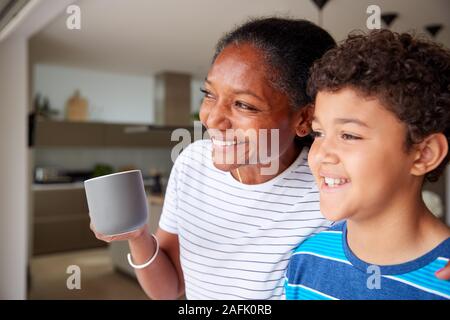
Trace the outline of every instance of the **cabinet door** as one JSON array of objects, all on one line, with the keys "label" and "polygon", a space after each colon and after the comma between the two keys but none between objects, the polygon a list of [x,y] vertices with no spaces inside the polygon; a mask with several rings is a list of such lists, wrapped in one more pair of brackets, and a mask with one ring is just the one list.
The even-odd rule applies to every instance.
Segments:
[{"label": "cabinet door", "polygon": [[167,127],[152,127],[145,125],[107,125],[105,135],[106,146],[115,147],[170,147],[176,144],[177,141],[172,142],[171,139],[172,129]]},{"label": "cabinet door", "polygon": [[[179,141],[171,141],[172,132],[178,127],[140,125],[110,124],[103,123],[81,122],[55,121],[39,121],[36,123],[35,142],[36,147],[126,147],[172,147],[179,143]],[[186,128],[190,133],[190,137],[194,138],[194,127]]]},{"label": "cabinet door", "polygon": [[36,124],[36,147],[79,146],[104,146],[105,140],[105,125],[98,123],[69,122],[65,121],[57,122],[59,121],[38,121]]},{"label": "cabinet door", "polygon": [[63,251],[92,248],[103,246],[107,244],[95,238],[89,227],[90,222],[84,188],[75,188],[77,189],[59,190],[46,190],[34,191],[34,215],[33,223],[34,227],[33,236],[33,255],[52,253]]}]

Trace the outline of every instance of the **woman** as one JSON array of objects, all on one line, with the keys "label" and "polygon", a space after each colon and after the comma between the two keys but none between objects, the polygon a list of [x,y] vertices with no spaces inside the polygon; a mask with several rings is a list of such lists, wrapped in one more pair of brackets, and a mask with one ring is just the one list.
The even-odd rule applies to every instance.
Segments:
[{"label": "woman", "polygon": [[[128,240],[133,263],[143,268],[135,270],[139,281],[146,293],[153,299],[174,299],[185,294],[188,299],[283,299],[284,273],[293,249],[306,238],[328,227],[330,223],[323,218],[319,211],[318,192],[307,164],[308,140],[310,117],[310,100],[306,94],[308,71],[313,62],[335,44],[331,36],[324,30],[307,21],[270,18],[251,21],[239,27],[219,41],[213,61],[202,90],[205,94],[200,113],[201,121],[209,131],[211,139],[198,141],[190,145],[176,160],[169,181],[160,226],[155,237],[148,234],[145,227],[129,234],[113,237],[96,234],[98,238],[105,241]],[[279,135],[276,151],[269,147],[270,157],[255,156],[257,149],[265,147],[262,139],[252,139],[251,132],[276,131]],[[244,154],[233,161],[226,161],[241,147],[246,146]]]}]

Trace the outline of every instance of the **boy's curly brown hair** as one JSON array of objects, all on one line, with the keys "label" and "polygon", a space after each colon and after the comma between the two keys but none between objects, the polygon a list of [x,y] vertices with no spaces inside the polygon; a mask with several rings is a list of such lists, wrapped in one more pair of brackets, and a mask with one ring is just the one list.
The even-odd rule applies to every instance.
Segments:
[{"label": "boy's curly brown hair", "polygon": [[[450,136],[450,51],[437,43],[415,37],[407,33],[395,33],[388,30],[376,30],[367,35],[361,34],[352,34],[340,46],[329,51],[313,65],[308,85],[308,94],[314,99],[319,91],[335,92],[346,87],[352,88],[367,97],[377,98],[382,104],[396,115],[408,127],[405,142],[406,151],[410,150],[412,145],[418,143],[431,134],[436,133],[443,133],[449,142]],[[448,153],[441,164],[434,170],[428,173],[425,177],[428,181],[436,181],[442,173],[449,160]]]}]

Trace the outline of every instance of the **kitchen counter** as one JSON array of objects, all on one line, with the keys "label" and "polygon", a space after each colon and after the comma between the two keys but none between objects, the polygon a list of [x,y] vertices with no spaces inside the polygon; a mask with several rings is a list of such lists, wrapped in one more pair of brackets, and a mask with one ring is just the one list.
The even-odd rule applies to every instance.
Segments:
[{"label": "kitchen counter", "polygon": [[56,183],[42,184],[36,183],[32,184],[32,191],[47,191],[62,190],[79,189],[83,189],[84,187],[84,183],[82,182],[75,182],[73,183]]}]

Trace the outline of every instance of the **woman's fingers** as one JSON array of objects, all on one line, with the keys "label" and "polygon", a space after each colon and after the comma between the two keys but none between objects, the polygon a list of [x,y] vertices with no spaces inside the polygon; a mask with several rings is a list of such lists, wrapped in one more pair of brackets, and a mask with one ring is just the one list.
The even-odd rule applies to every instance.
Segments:
[{"label": "woman's fingers", "polygon": [[116,235],[105,235],[100,233],[95,230],[95,228],[91,221],[90,226],[90,228],[93,232],[97,239],[101,240],[102,241],[110,243],[110,242],[119,241],[130,240],[135,238],[139,236],[146,230],[147,230],[147,224],[146,224],[142,227],[136,230],[122,234]]},{"label": "woman's fingers", "polygon": [[443,268],[436,272],[436,276],[440,279],[450,281],[450,262]]}]

